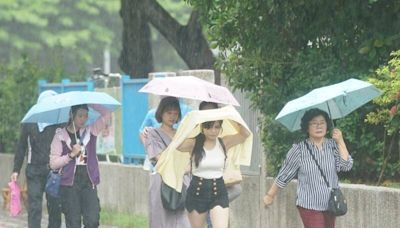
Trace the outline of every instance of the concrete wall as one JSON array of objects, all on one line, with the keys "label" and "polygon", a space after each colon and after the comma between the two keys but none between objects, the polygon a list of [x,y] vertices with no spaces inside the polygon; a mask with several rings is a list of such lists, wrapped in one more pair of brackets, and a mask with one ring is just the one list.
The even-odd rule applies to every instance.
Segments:
[{"label": "concrete wall", "polygon": [[[261,174],[260,176],[245,176],[242,186],[244,191],[241,196],[231,204],[231,228],[241,228],[245,227],[258,228],[293,228],[302,227],[301,221],[299,217],[295,206],[296,186],[296,182],[292,182],[283,190],[278,195],[275,202],[268,208],[264,208],[262,201],[265,190],[269,188],[273,180],[272,178],[262,178]],[[347,215],[337,218],[337,228],[376,228],[380,227],[389,228],[400,228],[400,190],[382,187],[374,187],[362,185],[343,184],[341,185],[348,202],[349,210]],[[137,214],[142,214],[147,215],[148,190],[148,172],[141,169],[143,168],[111,163],[100,163],[101,179],[101,183],[99,187],[99,195],[102,207]],[[0,154],[0,187],[4,187],[9,180],[12,167],[13,155]],[[266,187],[261,183],[266,182]]]},{"label": "concrete wall", "polygon": [[135,214],[142,214],[147,215],[148,209],[148,187],[149,183],[148,179],[149,173],[140,167],[135,167],[131,165],[126,165],[115,163],[100,163],[101,184],[98,187],[99,198],[103,207],[120,211],[129,212]]}]

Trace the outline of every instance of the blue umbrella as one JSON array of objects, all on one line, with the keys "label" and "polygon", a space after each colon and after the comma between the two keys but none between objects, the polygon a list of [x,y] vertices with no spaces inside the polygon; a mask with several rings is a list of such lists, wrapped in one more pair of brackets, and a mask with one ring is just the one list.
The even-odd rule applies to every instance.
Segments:
[{"label": "blue umbrella", "polygon": [[300,129],[301,119],[306,111],[313,108],[317,108],[325,111],[329,114],[331,119],[336,119],[344,117],[353,111],[381,94],[382,92],[370,83],[355,79],[348,79],[348,80],[335,84],[315,89],[303,96],[288,102],[279,113],[275,119],[277,120],[285,126],[291,131],[295,131]]},{"label": "blue umbrella", "polygon": [[[115,99],[109,95],[103,92],[79,91],[73,91],[52,96],[47,98],[42,102],[38,103],[31,107],[24,117],[21,122],[24,123],[37,123],[37,122],[53,124],[62,123],[68,122],[70,110],[71,106],[83,104],[97,104],[101,105],[106,109],[112,111],[118,108],[121,104]],[[98,118],[101,114],[89,107],[89,120],[87,124],[89,124]]]}]

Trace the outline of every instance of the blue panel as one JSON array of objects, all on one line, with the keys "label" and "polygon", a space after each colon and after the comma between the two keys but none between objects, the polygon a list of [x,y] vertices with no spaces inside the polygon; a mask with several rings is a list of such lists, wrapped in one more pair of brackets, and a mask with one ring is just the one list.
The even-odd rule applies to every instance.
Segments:
[{"label": "blue panel", "polygon": [[89,80],[85,82],[72,82],[68,79],[64,79],[59,83],[49,83],[48,84],[46,80],[39,80],[38,83],[38,91],[39,93],[45,90],[53,90],[57,92],[58,93],[62,93],[72,91],[94,91],[94,82]]},{"label": "blue panel", "polygon": [[148,95],[145,93],[138,93],[139,89],[143,87],[148,81],[148,79],[130,79],[127,75],[123,76],[121,81],[122,95],[122,120],[123,154],[123,163],[141,164],[145,157],[145,153],[144,148],[140,141],[139,136],[139,130],[142,122],[148,110]]}]

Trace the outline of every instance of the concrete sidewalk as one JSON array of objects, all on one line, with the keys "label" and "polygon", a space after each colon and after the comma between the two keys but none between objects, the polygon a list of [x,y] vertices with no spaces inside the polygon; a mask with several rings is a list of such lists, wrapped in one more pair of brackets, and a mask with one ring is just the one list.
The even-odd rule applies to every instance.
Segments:
[{"label": "concrete sidewalk", "polygon": [[[26,228],[28,227],[27,218],[28,217],[26,209],[24,207],[22,213],[16,217],[13,217],[9,216],[9,212],[7,210],[3,209],[3,202],[1,198],[0,203],[1,207],[0,208],[0,228]],[[46,209],[44,208],[42,213],[43,213],[42,217],[41,226],[43,228],[47,228],[48,222],[48,215]],[[100,225],[100,228],[117,228],[116,226],[104,225]],[[64,223],[63,221],[63,223],[61,227],[64,228],[66,227]],[[64,221],[64,217],[62,220]]]},{"label": "concrete sidewalk", "polygon": [[[13,217],[9,216],[8,211],[2,208],[0,210],[0,228],[24,228],[28,227],[27,218],[27,213],[25,209],[23,210],[22,214],[18,215],[17,217]],[[44,214],[42,218],[42,222],[41,223],[42,227],[47,227],[47,218],[48,220],[47,214]],[[64,225],[61,227],[65,227],[65,225]]]}]

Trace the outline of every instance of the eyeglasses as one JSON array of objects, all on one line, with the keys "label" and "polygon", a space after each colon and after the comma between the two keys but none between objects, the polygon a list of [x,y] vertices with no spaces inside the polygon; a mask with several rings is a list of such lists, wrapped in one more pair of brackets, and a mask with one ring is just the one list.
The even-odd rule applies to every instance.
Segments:
[{"label": "eyeglasses", "polygon": [[311,122],[310,121],[309,126],[316,128],[315,127],[321,126],[325,126],[326,125],[326,121],[321,121],[323,122]]}]

